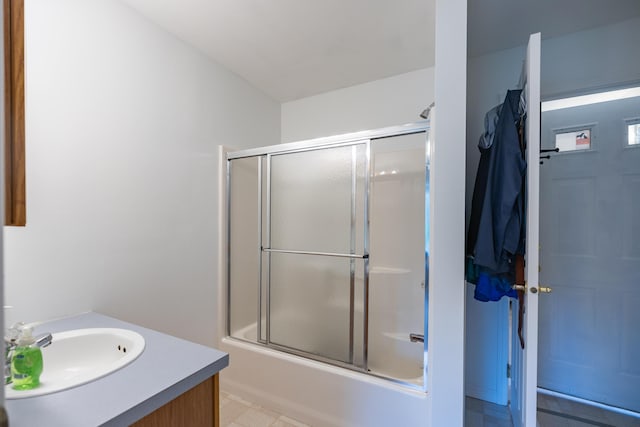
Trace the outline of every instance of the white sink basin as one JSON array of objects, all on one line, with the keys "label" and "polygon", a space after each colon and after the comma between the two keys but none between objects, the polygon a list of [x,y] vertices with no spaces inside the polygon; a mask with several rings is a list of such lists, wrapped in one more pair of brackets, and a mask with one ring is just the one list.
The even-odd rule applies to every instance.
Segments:
[{"label": "white sink basin", "polygon": [[52,344],[42,349],[43,357],[43,372],[40,378],[40,386],[31,390],[14,390],[10,384],[5,386],[6,399],[16,399],[36,396],[55,392],[81,385],[107,375],[129,364],[141,354],[145,346],[144,338],[136,332],[124,329],[108,328],[91,328],[74,330],[53,334]]}]

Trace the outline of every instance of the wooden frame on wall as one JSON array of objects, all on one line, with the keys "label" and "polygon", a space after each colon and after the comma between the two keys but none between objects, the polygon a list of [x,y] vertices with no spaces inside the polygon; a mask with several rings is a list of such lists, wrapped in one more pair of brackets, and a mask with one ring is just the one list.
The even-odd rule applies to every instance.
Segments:
[{"label": "wooden frame on wall", "polygon": [[5,225],[26,226],[26,190],[25,167],[25,108],[24,75],[24,0],[3,0],[4,24],[5,91]]}]

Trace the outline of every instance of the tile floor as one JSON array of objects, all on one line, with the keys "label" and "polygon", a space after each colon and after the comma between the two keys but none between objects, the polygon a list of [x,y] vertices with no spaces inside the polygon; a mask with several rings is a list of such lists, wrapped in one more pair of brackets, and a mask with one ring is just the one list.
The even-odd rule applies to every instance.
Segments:
[{"label": "tile floor", "polygon": [[468,397],[467,396],[465,404],[465,427],[513,427],[512,419],[508,407],[499,405],[484,401]]},{"label": "tile floor", "polygon": [[[550,396],[538,394],[538,427],[640,427],[640,419],[612,412],[586,405]],[[303,423],[271,410],[247,401],[237,396],[221,391],[220,396],[220,427],[311,427]],[[465,423],[466,427],[513,427],[510,410],[505,406],[498,405],[472,398],[466,398],[466,406]]]},{"label": "tile floor", "polygon": [[538,421],[539,427],[640,427],[640,419],[588,405],[542,394],[538,394]]},{"label": "tile floor", "polygon": [[[552,396],[538,394],[538,412],[537,417],[538,427],[640,427],[640,419]],[[513,425],[509,409],[506,407],[471,398],[466,399],[465,427],[512,427]]]},{"label": "tile floor", "polygon": [[220,427],[310,427],[308,425],[268,409],[247,401],[237,396],[221,391],[220,392]]}]

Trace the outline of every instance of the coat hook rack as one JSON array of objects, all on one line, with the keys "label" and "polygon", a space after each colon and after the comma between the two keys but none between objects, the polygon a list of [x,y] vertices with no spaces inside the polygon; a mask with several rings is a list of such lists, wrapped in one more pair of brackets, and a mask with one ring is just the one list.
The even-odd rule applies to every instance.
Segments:
[{"label": "coat hook rack", "polygon": [[[557,147],[553,149],[540,149],[540,153],[549,153],[553,152],[556,153],[560,151]],[[543,159],[551,159],[551,156],[549,155],[545,155],[547,156],[540,156],[540,165],[542,165],[544,164]]]},{"label": "coat hook rack", "polygon": [[549,159],[552,157],[549,155],[545,155],[547,156],[540,156],[540,165],[544,164],[543,159]]}]

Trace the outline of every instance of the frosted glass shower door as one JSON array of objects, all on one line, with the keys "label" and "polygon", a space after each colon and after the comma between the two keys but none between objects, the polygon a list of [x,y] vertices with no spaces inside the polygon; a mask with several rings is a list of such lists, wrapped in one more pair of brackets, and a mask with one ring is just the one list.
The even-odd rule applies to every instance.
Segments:
[{"label": "frosted glass shower door", "polygon": [[374,373],[420,386],[424,385],[424,374],[426,350],[425,341],[425,311],[427,307],[426,274],[426,255],[428,251],[428,176],[426,166],[427,135],[423,132],[371,140],[370,228],[369,311],[369,334],[368,368]]},{"label": "frosted glass shower door", "polygon": [[261,172],[261,157],[250,157],[232,160],[228,165],[229,193],[229,204],[228,219],[229,235],[234,237],[229,242],[228,278],[229,282],[228,295],[229,309],[228,326],[230,335],[236,337],[253,341],[257,341],[258,309],[259,299],[261,226],[260,222],[261,204],[261,190],[259,185]]},{"label": "frosted glass shower door", "polygon": [[[366,160],[367,142],[359,144],[285,153],[268,156],[269,173],[267,213],[269,234],[266,252],[269,259],[268,300],[268,340],[271,344],[350,364],[361,361],[364,337],[363,328],[364,269],[366,264],[365,219]],[[361,307],[356,314],[356,303]]]}]

